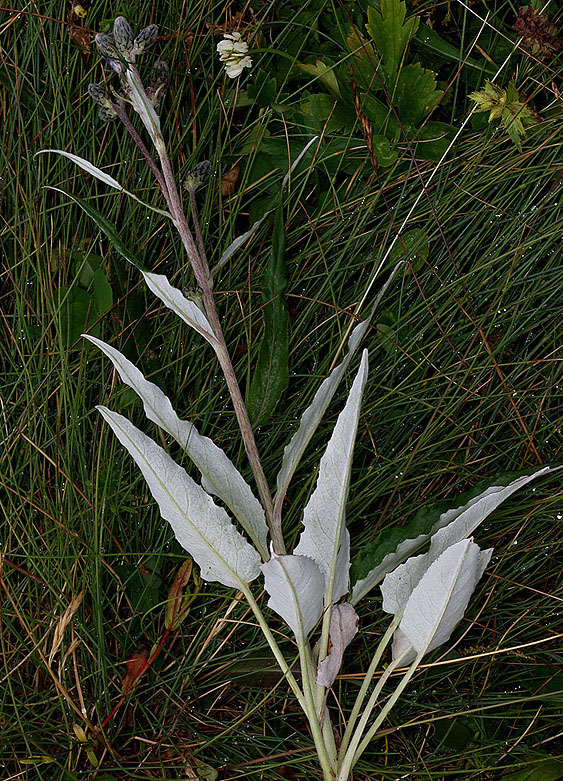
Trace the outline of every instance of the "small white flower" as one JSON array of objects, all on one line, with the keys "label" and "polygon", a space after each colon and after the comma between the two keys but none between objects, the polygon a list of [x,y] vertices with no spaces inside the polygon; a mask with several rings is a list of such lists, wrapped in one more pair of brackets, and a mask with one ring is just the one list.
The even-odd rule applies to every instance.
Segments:
[{"label": "small white flower", "polygon": [[217,50],[220,56],[220,60],[224,63],[226,73],[228,77],[232,79],[236,78],[242,73],[243,69],[252,67],[252,61],[248,53],[248,44],[241,40],[241,34],[237,32],[224,35],[224,39],[217,44]]}]

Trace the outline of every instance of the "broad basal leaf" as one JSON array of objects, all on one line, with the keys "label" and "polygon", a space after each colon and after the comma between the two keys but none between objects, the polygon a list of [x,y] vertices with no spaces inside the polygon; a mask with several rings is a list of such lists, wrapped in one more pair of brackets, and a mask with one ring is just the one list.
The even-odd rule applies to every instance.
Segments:
[{"label": "broad basal leaf", "polygon": [[200,566],[202,578],[208,581],[217,581],[227,586],[239,588],[255,579],[260,571],[260,555],[235,528],[224,509],[216,505],[211,497],[159,446],[122,416],[100,405],[99,411],[140,468],[151,492],[159,507],[162,517],[169,522],[178,541]]},{"label": "broad basal leaf", "polygon": [[347,602],[333,606],[331,613],[329,635],[331,645],[328,655],[318,664],[316,683],[327,688],[331,687],[341,667],[344,652],[358,631],[358,616],[350,603]]},{"label": "broad basal leaf", "polygon": [[249,486],[222,449],[207,437],[201,436],[192,422],[180,419],[176,414],[169,399],[156,384],[148,381],[138,369],[123,355],[117,350],[104,342],[87,334],[82,335],[97,346],[111,359],[123,382],[133,389],[142,399],[146,416],[169,434],[183,447],[200,471],[204,479],[204,489],[208,492],[217,495],[230,509],[250,536],[264,558],[268,558],[267,547],[267,529],[264,511],[260,503],[253,494]]},{"label": "broad basal leaf", "polygon": [[143,276],[150,290],[170,309],[201,335],[215,348],[218,344],[206,316],[196,303],[186,298],[181,291],[171,285],[166,276],[142,271]]},{"label": "broad basal leaf", "polygon": [[459,519],[452,529],[448,538],[449,544],[469,536],[498,506],[515,492],[537,477],[559,469],[561,467],[543,467],[531,475],[523,476],[515,479],[506,486],[491,486],[462,506],[447,511],[441,514],[429,533],[419,535],[412,539],[407,538],[399,543],[395,551],[389,553],[363,578],[354,585],[351,601],[354,605],[390,572],[395,569],[407,558],[418,550],[437,532]]},{"label": "broad basal leaf", "polygon": [[265,578],[265,589],[270,597],[268,604],[270,608],[280,615],[293,631],[299,643],[304,642],[309,634],[320,619],[323,611],[324,578],[317,564],[307,556],[288,555],[274,556],[261,567]]},{"label": "broad basal leaf", "polygon": [[[409,664],[421,652],[426,653],[438,647],[447,641],[464,614],[470,598],[490,559],[493,550],[482,551],[470,538],[449,546],[430,566],[413,590],[407,602],[395,639],[393,650],[393,659],[400,659],[403,665]],[[390,591],[392,587],[386,584],[387,577],[382,586],[382,590]]]},{"label": "broad basal leaf", "polygon": [[321,460],[316,487],[305,508],[303,519],[304,529],[294,553],[312,558],[318,565],[325,578],[326,587],[325,602],[327,606],[349,592],[349,535],[345,523],[345,512],[348,493],[353,452],[363,392],[368,373],[368,353],[364,350],[360,367],[343,410],[339,416],[326,450]]},{"label": "broad basal leaf", "polygon": [[405,21],[406,11],[406,3],[401,0],[381,0],[381,12],[372,7],[368,7],[368,22],[365,27],[374,42],[382,62],[383,75],[385,76],[386,86],[390,87],[394,83],[406,46],[415,33],[418,26],[418,18],[413,16]]}]

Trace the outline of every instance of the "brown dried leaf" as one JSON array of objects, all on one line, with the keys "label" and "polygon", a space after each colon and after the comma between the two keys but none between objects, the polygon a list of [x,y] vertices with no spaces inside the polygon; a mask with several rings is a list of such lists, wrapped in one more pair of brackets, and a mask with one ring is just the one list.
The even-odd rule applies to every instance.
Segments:
[{"label": "brown dried leaf", "polygon": [[125,676],[122,680],[123,690],[124,695],[129,693],[148,667],[148,649],[144,646],[139,646],[126,661],[127,672]]},{"label": "brown dried leaf", "polygon": [[76,597],[72,598],[71,602],[57,622],[54,632],[51,650],[48,659],[48,665],[50,666],[62,642],[65,630],[71,621],[74,615],[80,606],[84,595],[82,590]]},{"label": "brown dried leaf", "polygon": [[[180,566],[169,591],[165,614],[165,627],[168,628],[176,629],[189,612],[189,606],[198,594],[201,584],[199,580],[193,572],[193,559],[187,558],[185,562]],[[194,587],[191,592],[185,593],[185,590],[193,575]]]},{"label": "brown dried leaf", "polygon": [[221,180],[221,192],[224,197],[230,196],[234,193],[236,184],[240,171],[240,166],[234,166],[231,170],[224,175]]}]

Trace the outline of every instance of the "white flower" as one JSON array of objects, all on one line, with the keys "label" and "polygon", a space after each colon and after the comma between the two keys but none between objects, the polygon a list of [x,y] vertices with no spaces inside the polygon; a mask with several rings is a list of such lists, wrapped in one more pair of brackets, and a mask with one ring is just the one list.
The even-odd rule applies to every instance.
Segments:
[{"label": "white flower", "polygon": [[225,69],[227,76],[233,79],[238,77],[242,73],[243,69],[252,67],[252,61],[248,53],[248,44],[241,40],[241,34],[236,31],[231,34],[225,34],[224,39],[217,44],[217,50],[220,56],[220,60],[224,63]]}]

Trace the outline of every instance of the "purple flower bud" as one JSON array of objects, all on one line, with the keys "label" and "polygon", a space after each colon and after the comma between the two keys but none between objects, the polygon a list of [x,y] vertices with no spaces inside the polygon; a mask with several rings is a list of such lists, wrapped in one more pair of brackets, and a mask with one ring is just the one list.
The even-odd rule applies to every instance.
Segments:
[{"label": "purple flower bud", "polygon": [[135,56],[142,53],[147,48],[153,44],[157,38],[159,29],[157,25],[151,25],[141,30],[135,38],[132,49],[132,55]]},{"label": "purple flower bud", "polygon": [[120,55],[115,45],[113,37],[105,34],[100,33],[95,36],[96,45],[101,56],[119,76],[124,72],[124,66],[120,59]]},{"label": "purple flower bud", "polygon": [[116,113],[112,107],[108,106],[101,106],[98,112],[98,118],[104,122],[107,122],[116,119]]},{"label": "purple flower bud", "polygon": [[125,59],[129,59],[133,49],[134,41],[134,37],[132,29],[125,17],[120,16],[115,19],[113,30],[113,38],[117,49]]},{"label": "purple flower bud", "polygon": [[100,84],[92,83],[88,85],[88,92],[91,98],[97,103],[101,105],[105,105],[109,100],[109,96],[104,86]]}]

